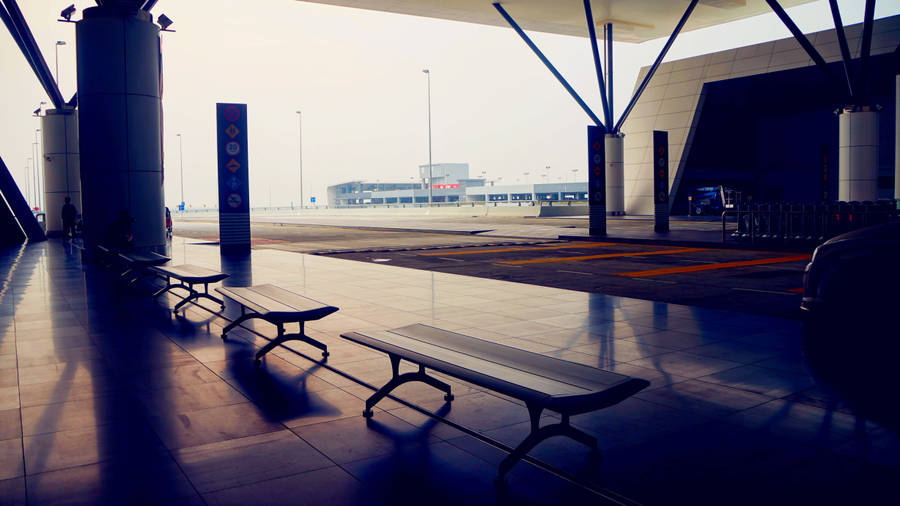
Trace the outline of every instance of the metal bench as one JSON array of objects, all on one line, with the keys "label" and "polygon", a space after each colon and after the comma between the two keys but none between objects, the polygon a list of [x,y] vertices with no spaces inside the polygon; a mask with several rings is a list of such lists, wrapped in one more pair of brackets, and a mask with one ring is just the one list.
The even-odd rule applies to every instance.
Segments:
[{"label": "metal bench", "polygon": [[[225,339],[228,332],[249,319],[262,319],[277,326],[278,332],[277,336],[256,353],[255,364],[259,364],[263,356],[277,346],[288,340],[298,340],[322,350],[323,359],[329,356],[326,345],[304,334],[305,322],[317,320],[336,312],[339,308],[325,304],[270,284],[264,284],[250,287],[221,287],[216,289],[219,293],[241,305],[241,316],[225,327],[221,337]],[[283,326],[287,323],[299,323],[299,333],[286,334]]]},{"label": "metal bench", "polygon": [[[416,324],[387,331],[342,333],[343,338],[389,354],[393,374],[392,379],[365,401],[364,417],[371,417],[373,406],[400,385],[413,381],[422,381],[445,392],[445,400],[453,401],[450,385],[426,374],[427,368],[522,401],[526,404],[530,416],[531,432],[500,464],[497,478],[500,482],[510,469],[541,441],[554,436],[567,436],[596,450],[596,438],[570,425],[570,416],[597,410],[617,404],[648,386],[648,381],[538,354],[422,324]],[[561,422],[540,427],[538,422],[544,409],[560,413]],[[401,358],[419,366],[419,371],[399,374]]]},{"label": "metal bench", "polygon": [[[173,313],[177,313],[180,308],[192,301],[202,298],[209,299],[218,303],[223,310],[225,308],[224,301],[208,293],[208,285],[222,280],[228,277],[228,274],[195,265],[186,264],[175,266],[151,266],[148,270],[166,279],[166,286],[162,288],[153,294],[154,298],[175,288],[185,289],[189,293],[184,299],[177,303],[173,309]],[[194,285],[203,284],[203,292],[194,289]],[[176,284],[172,284],[172,279],[178,280]]]},{"label": "metal bench", "polygon": [[126,269],[121,273],[120,277],[127,280],[129,276],[133,276],[130,280],[130,284],[134,284],[141,279],[153,275],[149,268],[155,266],[160,266],[170,261],[170,258],[151,251],[146,253],[136,252],[120,252],[116,255],[124,265]]}]

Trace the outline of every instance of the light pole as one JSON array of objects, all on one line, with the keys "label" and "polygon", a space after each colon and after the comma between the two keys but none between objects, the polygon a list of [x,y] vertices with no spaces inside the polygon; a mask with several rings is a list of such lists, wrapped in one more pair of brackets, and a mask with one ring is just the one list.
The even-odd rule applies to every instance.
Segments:
[{"label": "light pole", "polygon": [[300,200],[300,207],[301,211],[304,207],[303,186],[303,169],[302,146],[302,111],[297,110],[299,126],[299,178]]},{"label": "light pole", "polygon": [[35,187],[36,187],[35,174],[33,167],[33,159],[34,158],[30,157],[26,159],[26,167],[31,173],[32,177],[31,194],[32,192],[31,199],[31,207],[34,208],[35,206],[35,198],[37,193]]},{"label": "light pole", "polygon": [[24,168],[25,190],[24,196],[27,200],[31,192],[30,185],[29,168],[27,162]]},{"label": "light pole", "polygon": [[55,79],[58,87],[59,84],[58,73],[58,50],[59,46],[64,45],[66,45],[66,41],[57,40],[55,46],[55,58],[56,62],[55,69]]},{"label": "light pole", "polygon": [[[41,166],[41,157],[42,159],[40,148],[39,133],[42,131],[39,129],[35,129],[35,159],[34,157],[35,170],[38,175],[39,179],[42,179]],[[38,197],[38,201],[40,202],[42,196],[39,192]],[[39,205],[39,207],[43,208],[44,207]]]},{"label": "light pole", "polygon": [[431,122],[431,109],[430,88],[431,90],[430,81],[430,69],[424,69],[423,71],[427,77],[427,91],[428,113],[428,146],[429,174],[428,183],[429,189],[428,202],[431,206],[433,200],[432,186],[433,188],[432,180],[433,176],[432,171],[432,145]]},{"label": "light pole", "polygon": [[545,180],[545,182],[549,182],[550,167],[548,164],[545,168],[545,173],[543,176]]},{"label": "light pole", "polygon": [[185,211],[184,189],[183,168],[183,146],[182,133],[175,134],[179,140],[179,150],[180,172],[180,191],[181,197],[180,210]]}]

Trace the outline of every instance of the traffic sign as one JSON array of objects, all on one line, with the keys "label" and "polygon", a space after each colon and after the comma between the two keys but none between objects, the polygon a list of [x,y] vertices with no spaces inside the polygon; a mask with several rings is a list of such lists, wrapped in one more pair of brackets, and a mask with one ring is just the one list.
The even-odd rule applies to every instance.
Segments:
[{"label": "traffic sign", "polygon": [[228,136],[233,139],[240,133],[240,130],[233,124],[232,124],[227,127],[225,131]]},{"label": "traffic sign", "polygon": [[236,122],[240,117],[240,110],[234,105],[230,105],[225,107],[223,115],[226,120],[230,122]]},{"label": "traffic sign", "polygon": [[225,165],[227,169],[233,173],[237,171],[241,166],[241,164],[234,159],[232,159]]},{"label": "traffic sign", "polygon": [[239,208],[242,202],[242,198],[239,194],[235,192],[228,195],[227,200],[227,204],[232,208]]},{"label": "traffic sign", "polygon": [[235,156],[240,153],[241,149],[240,144],[235,141],[228,141],[225,146],[226,153],[231,156]]}]

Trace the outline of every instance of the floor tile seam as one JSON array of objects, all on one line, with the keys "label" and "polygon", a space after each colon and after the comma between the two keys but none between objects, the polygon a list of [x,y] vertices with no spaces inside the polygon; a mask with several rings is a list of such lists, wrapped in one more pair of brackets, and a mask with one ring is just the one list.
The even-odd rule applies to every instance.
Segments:
[{"label": "floor tile seam", "polygon": [[[829,433],[823,436],[817,435],[812,437],[796,436],[791,435],[794,431],[790,428],[786,428],[776,425],[767,424],[757,427],[749,427],[731,418],[747,410],[740,410],[718,420],[727,424],[750,432],[766,434],[820,451],[831,451],[829,448],[847,444],[859,439],[855,436],[844,436],[837,433]],[[778,420],[789,420],[786,417]]]},{"label": "floor tile seam", "polygon": [[742,367],[750,366],[759,367],[757,364],[762,361],[764,361],[772,357],[756,359],[752,361],[748,362],[740,362],[727,358],[722,358],[714,356],[704,355],[688,351],[688,349],[683,350],[679,350],[685,353],[696,356],[699,358],[709,358],[719,360],[724,360],[732,362],[740,363]]},{"label": "floor tile seam", "polygon": [[[19,438],[19,443],[20,450],[23,485],[25,489],[25,499],[27,505],[29,503],[28,492],[28,472],[25,448],[24,420],[21,399],[22,401],[21,383],[19,375],[19,359],[17,351],[16,354],[16,360],[17,398],[19,422],[20,433]],[[13,326],[15,329],[15,321],[13,321]]]},{"label": "floor tile seam", "polygon": [[[223,491],[236,489],[253,485],[257,485],[273,481],[302,475],[326,469],[338,468],[342,469],[340,465],[335,463],[329,459],[330,465],[323,466],[294,473],[290,473],[282,475],[270,477],[257,481],[208,490],[201,493],[198,489],[198,494],[204,502],[205,504],[209,504],[203,496],[224,492]],[[194,486],[192,482],[188,476],[188,480],[191,481],[192,486]],[[355,479],[357,477],[350,475]]]},{"label": "floor tile seam", "polygon": [[[744,408],[737,409],[724,406],[732,412],[722,416],[708,416],[702,413],[694,413],[700,416],[714,420],[721,420],[729,416],[755,408],[775,400],[779,400],[780,398],[736,388],[726,385],[712,383],[695,378],[690,378],[685,381],[698,381],[713,386],[726,388],[741,393],[748,393],[762,397],[766,397],[766,400],[754,404]],[[693,410],[683,409],[679,407],[675,407],[655,401],[651,398],[647,398],[640,392],[634,396],[643,401],[652,403],[661,406],[679,410],[689,413],[693,413]],[[694,399],[703,400],[705,399],[693,397]],[[678,383],[685,383],[683,381]]]}]

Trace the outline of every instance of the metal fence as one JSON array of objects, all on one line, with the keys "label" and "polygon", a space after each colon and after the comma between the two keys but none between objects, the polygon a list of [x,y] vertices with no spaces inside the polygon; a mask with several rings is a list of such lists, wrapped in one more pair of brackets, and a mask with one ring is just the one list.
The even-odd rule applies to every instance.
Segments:
[{"label": "metal fence", "polygon": [[885,201],[814,203],[781,202],[749,203],[741,203],[734,209],[722,213],[722,239],[724,244],[729,238],[735,241],[752,245],[765,244],[803,247],[817,245],[832,237],[863,227],[887,223],[900,219],[897,200]]}]

